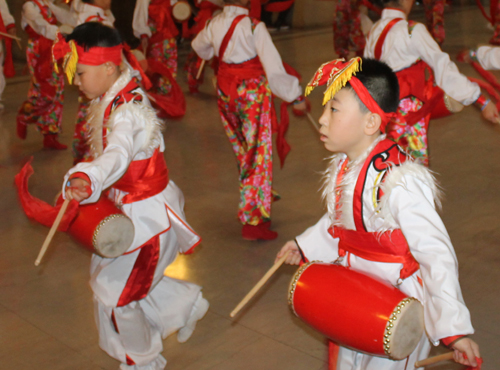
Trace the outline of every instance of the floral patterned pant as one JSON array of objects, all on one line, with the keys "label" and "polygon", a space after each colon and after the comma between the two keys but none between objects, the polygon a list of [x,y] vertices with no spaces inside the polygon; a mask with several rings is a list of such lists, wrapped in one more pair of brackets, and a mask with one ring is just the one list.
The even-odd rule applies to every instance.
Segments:
[{"label": "floral patterned pant", "polygon": [[219,89],[218,94],[218,105],[224,128],[231,144],[236,158],[239,171],[240,191],[240,197],[238,217],[242,224],[257,225],[270,220],[272,195],[272,142],[271,109],[272,94],[265,75],[260,77],[244,80],[238,87],[238,97],[234,102]]},{"label": "floral patterned pant", "polygon": [[74,164],[84,161],[90,160],[90,147],[87,142],[88,131],[87,120],[87,111],[90,105],[90,101],[85,97],[83,93],[80,93],[78,100],[79,104],[72,145],[72,152],[74,160]]},{"label": "floral patterned pant", "polygon": [[424,8],[425,9],[426,23],[427,28],[433,37],[439,45],[443,44],[445,38],[444,19],[444,14],[445,0],[423,0]]},{"label": "floral patterned pant", "polygon": [[[420,163],[426,166],[429,166],[427,136],[430,114],[412,125],[408,125],[405,121],[397,120],[391,122],[387,129],[387,136],[397,142],[401,148],[416,159]],[[415,112],[422,108],[423,104],[420,100],[414,97],[410,97],[401,100],[399,104],[398,111],[403,117],[411,112]]]},{"label": "floral patterned pant", "polygon": [[360,4],[360,0],[338,0],[333,26],[334,36],[334,49],[339,58],[347,58],[350,51],[354,51],[356,55],[362,56],[365,45],[365,37],[361,28],[361,20],[359,8]]},{"label": "floral patterned pant", "polygon": [[27,58],[27,62],[32,78],[27,100],[23,103],[18,113],[17,120],[20,124],[36,124],[37,128],[43,135],[60,133],[61,128],[64,94],[64,78],[62,72],[56,73],[53,69],[51,54],[51,47],[46,51],[47,45],[40,39],[29,39],[26,52]]},{"label": "floral patterned pant", "polygon": [[[178,56],[176,40],[175,38],[170,38],[157,43],[151,44],[148,48],[148,53],[147,57],[156,60],[161,63],[167,66],[171,73],[175,79],[177,75],[177,60]],[[170,93],[171,89],[171,84],[168,79],[160,78],[159,82],[159,86],[158,93],[162,94],[166,94]]]}]

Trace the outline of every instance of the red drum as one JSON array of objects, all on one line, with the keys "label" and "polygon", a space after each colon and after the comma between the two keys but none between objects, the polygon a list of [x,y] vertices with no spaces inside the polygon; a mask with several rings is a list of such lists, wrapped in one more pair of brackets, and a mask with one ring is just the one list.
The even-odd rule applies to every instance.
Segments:
[{"label": "red drum", "polygon": [[401,360],[410,355],[416,347],[424,332],[423,307],[419,301],[403,294],[400,290],[365,275],[338,265],[313,262],[304,265],[297,271],[291,282],[289,292],[289,303],[293,312],[305,322],[338,344],[358,351],[395,360]]},{"label": "red drum", "polygon": [[460,112],[464,107],[464,105],[447,95],[443,90],[436,86],[435,88],[441,90],[438,92],[439,96],[438,101],[432,109],[431,114],[431,119],[435,119],[445,117],[451,115],[451,114]]},{"label": "red drum", "polygon": [[134,237],[134,227],[132,221],[119,210],[111,200],[103,196],[96,203],[80,205],[78,215],[69,227],[68,232],[87,249],[103,257],[110,258],[114,258],[119,256],[126,252],[132,244]]}]

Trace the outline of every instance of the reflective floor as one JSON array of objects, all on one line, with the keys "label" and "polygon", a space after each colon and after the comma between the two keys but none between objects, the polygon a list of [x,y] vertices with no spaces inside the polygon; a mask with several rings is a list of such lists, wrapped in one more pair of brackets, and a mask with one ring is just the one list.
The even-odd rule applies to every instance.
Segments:
[{"label": "reflective floor", "polygon": [[[188,220],[204,239],[194,256],[180,256],[166,273],[201,284],[212,306],[187,343],[178,344],[174,335],[164,341],[164,356],[168,359],[167,370],[188,370],[315,370],[326,369],[326,347],[324,338],[304,325],[288,310],[286,297],[288,285],[295,268],[287,266],[281,268],[265,287],[234,320],[228,314],[271,266],[275,255],[282,245],[316,221],[324,213],[318,190],[327,152],[307,120],[291,116],[288,138],[293,148],[283,169],[275,166],[274,185],[283,198],[273,206],[273,229],[279,232],[279,239],[269,242],[250,242],[240,239],[241,228],[236,218],[238,191],[236,162],[218,116],[214,91],[208,79],[198,95],[186,95],[188,110],[184,119],[168,121],[165,133],[166,155],[171,177],[184,190]],[[28,79],[21,77],[9,82],[4,94],[5,111],[0,117],[0,369],[14,370],[37,369],[63,370],[117,369],[119,364],[99,349],[88,277],[90,255],[62,232],[56,235],[41,266],[35,268],[34,261],[49,229],[29,221],[20,209],[13,184],[13,177],[32,155],[35,172],[29,188],[33,194],[50,202],[59,190],[63,176],[72,163],[71,151],[47,151],[42,149],[41,136],[30,126],[27,140],[21,141],[15,135],[15,115],[28,90]],[[470,309],[476,332],[474,338],[480,344],[486,370],[500,369],[500,325],[500,261],[499,240],[500,130],[482,122],[478,111],[471,106],[458,115],[434,121],[430,129],[431,167],[436,173],[446,194],[443,204],[442,216],[454,243],[460,264],[460,277],[465,300]],[[331,28],[275,34],[275,42],[284,59],[302,73],[306,82],[321,63],[333,59]],[[445,50],[454,55],[461,48],[487,42],[492,35],[478,9],[472,5],[447,9]],[[62,142],[70,145],[76,112],[77,92],[71,87],[66,94]],[[317,118],[321,112],[321,91],[312,93],[313,116]],[[472,76],[477,76],[469,66],[460,63],[459,69]],[[431,369],[461,369],[450,363],[444,363]],[[181,87],[187,92],[186,79],[180,74]],[[180,67],[186,54],[181,49]],[[434,352],[446,351],[439,346]]]}]

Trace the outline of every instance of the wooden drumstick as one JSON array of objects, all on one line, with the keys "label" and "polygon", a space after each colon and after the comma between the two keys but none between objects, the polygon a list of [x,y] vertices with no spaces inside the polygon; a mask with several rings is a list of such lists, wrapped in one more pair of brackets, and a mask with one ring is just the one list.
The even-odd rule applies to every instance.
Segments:
[{"label": "wooden drumstick", "polygon": [[35,266],[39,265],[55,233],[70,201],[69,199],[65,199],[57,216],[43,244],[41,249],[35,262]]},{"label": "wooden drumstick", "polygon": [[309,112],[306,112],[307,117],[317,131],[319,132],[320,127],[319,126],[317,123],[314,119]]},{"label": "wooden drumstick", "polygon": [[230,314],[231,318],[235,316],[250,300],[267,281],[274,273],[284,262],[290,253],[289,249],[267,272],[261,279],[243,299]]},{"label": "wooden drumstick", "polygon": [[451,360],[453,359],[453,356],[454,352],[449,352],[444,354],[443,354],[432,357],[419,361],[418,360],[415,364],[415,368],[418,368],[437,363],[442,361]]},{"label": "wooden drumstick", "polygon": [[9,33],[0,32],[0,35],[3,36],[13,39],[16,41],[20,49],[22,49],[20,42],[21,40],[19,37],[8,34]]},{"label": "wooden drumstick", "polygon": [[201,63],[196,76],[196,80],[198,80],[200,77],[206,61],[203,59]]}]

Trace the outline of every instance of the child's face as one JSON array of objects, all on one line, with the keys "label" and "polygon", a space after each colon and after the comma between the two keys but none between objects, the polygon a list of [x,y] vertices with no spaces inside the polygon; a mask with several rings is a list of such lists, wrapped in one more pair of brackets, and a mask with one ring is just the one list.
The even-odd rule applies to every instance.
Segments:
[{"label": "child's face", "polygon": [[115,72],[117,67],[110,63],[105,63],[97,66],[93,66],[81,64],[77,64],[76,72],[75,74],[74,83],[87,98],[92,100],[106,93],[116,80]]},{"label": "child's face", "polygon": [[366,139],[365,126],[372,112],[363,113],[360,108],[353,89],[343,88],[336,94],[332,100],[328,101],[324,108],[324,111],[319,121],[320,125],[321,140],[323,141],[326,149],[332,152],[341,152],[347,154],[350,159],[354,159],[363,153],[366,148]]}]

